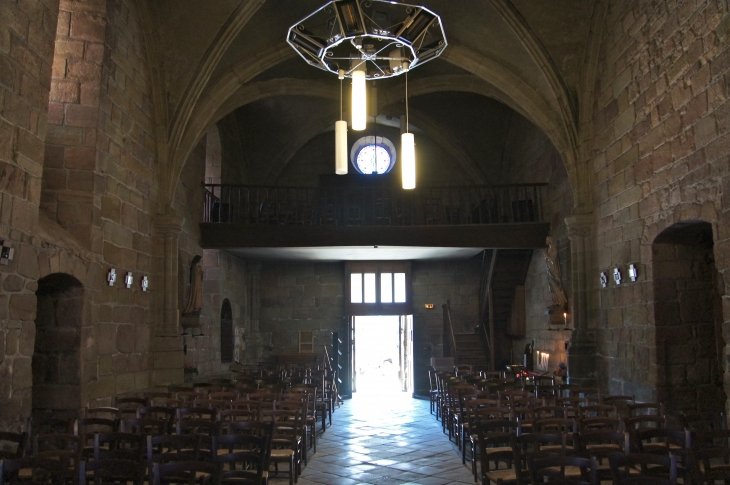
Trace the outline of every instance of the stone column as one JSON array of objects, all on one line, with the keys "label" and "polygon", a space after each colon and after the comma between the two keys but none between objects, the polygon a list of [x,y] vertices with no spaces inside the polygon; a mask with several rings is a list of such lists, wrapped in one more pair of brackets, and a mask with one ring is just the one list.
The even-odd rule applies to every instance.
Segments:
[{"label": "stone column", "polygon": [[590,273],[591,239],[595,223],[593,214],[579,214],[570,216],[565,219],[568,235],[570,241],[572,294],[571,301],[571,317],[574,330],[568,350],[568,366],[570,383],[588,386],[595,386],[597,376],[596,355],[597,351],[595,330],[588,320],[588,304]]},{"label": "stone column", "polygon": [[160,386],[183,382],[183,355],[179,324],[178,291],[178,243],[184,219],[171,210],[165,214],[157,217],[156,224],[158,236],[157,243],[161,245],[162,259],[162,272],[159,276],[163,284],[162,311],[158,313],[158,320],[152,333],[153,337],[151,348],[153,355],[152,374],[151,378],[153,385]]}]

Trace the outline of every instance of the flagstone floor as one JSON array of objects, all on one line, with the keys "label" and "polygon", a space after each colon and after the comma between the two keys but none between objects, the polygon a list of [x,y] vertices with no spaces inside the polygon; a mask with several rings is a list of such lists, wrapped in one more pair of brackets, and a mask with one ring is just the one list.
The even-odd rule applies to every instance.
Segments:
[{"label": "flagstone floor", "polygon": [[[440,423],[430,414],[428,401],[412,399],[406,393],[392,394],[372,393],[366,396],[356,394],[356,398],[345,401],[333,415],[333,425],[318,436],[317,453],[311,456],[308,464],[299,478],[298,485],[322,484],[327,485],[350,485],[361,484],[384,485],[412,484],[433,485],[458,484],[475,484],[469,466],[462,465],[460,455],[454,443],[450,442],[442,430]],[[270,477],[269,483],[273,485],[288,484],[287,472],[282,472]]]}]

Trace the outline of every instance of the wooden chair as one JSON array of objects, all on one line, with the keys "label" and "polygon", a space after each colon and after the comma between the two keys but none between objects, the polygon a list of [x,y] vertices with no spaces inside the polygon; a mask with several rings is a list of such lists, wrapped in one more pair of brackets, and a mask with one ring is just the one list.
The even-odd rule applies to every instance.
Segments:
[{"label": "wooden chair", "polygon": [[81,455],[85,458],[89,458],[93,456],[94,444],[94,435],[99,432],[104,433],[112,433],[117,431],[119,422],[115,419],[99,418],[83,418],[74,420],[73,429],[74,436],[79,436],[82,440],[83,450]]},{"label": "wooden chair", "polygon": [[165,463],[173,461],[196,461],[200,460],[200,453],[202,438],[200,435],[169,435],[149,436],[146,437],[146,461],[148,466],[149,476],[148,482],[153,483],[152,471],[155,463]]},{"label": "wooden chair", "polygon": [[170,427],[168,421],[166,420],[150,418],[133,418],[129,419],[122,419],[120,423],[120,432],[148,435],[155,435],[168,434],[170,431]]},{"label": "wooden chair", "polygon": [[580,408],[580,419],[590,418],[597,417],[606,417],[617,418],[618,414],[615,406],[608,404],[589,404]]},{"label": "wooden chair", "polygon": [[[261,485],[264,476],[264,472],[268,466],[271,450],[272,424],[262,426],[259,433],[254,432],[246,434],[231,434],[214,438],[214,449],[216,453],[216,459],[222,470],[221,478],[224,483],[249,483],[257,485]],[[250,426],[248,431],[255,431]]]},{"label": "wooden chair", "polygon": [[56,460],[48,458],[31,456],[12,459],[4,459],[0,460],[0,485],[10,484],[15,485],[18,481],[18,476],[24,474],[30,478],[31,483],[36,484],[44,484],[63,485],[63,480],[66,472],[63,464]]},{"label": "wooden chair", "polygon": [[147,405],[147,400],[140,397],[119,397],[115,399],[115,406],[119,411],[119,418],[123,419],[136,417],[138,409]]},{"label": "wooden chair", "polygon": [[[650,483],[649,479],[667,480],[672,485],[676,484],[678,475],[677,468],[677,459],[675,455],[671,454],[666,456],[662,455],[638,453],[633,453],[627,454],[617,453],[610,456],[609,460],[613,477],[616,484],[622,485],[636,483]],[[634,472],[638,469],[638,474]]]},{"label": "wooden chair", "polygon": [[[488,446],[483,450],[479,447],[479,434],[485,437],[506,435],[515,436],[517,431],[518,425],[514,420],[507,420],[498,418],[493,420],[477,421],[474,426],[475,433],[470,436],[471,461],[472,471],[475,481],[477,480],[477,450],[482,454],[487,453],[486,459],[490,459],[490,455],[496,454],[498,458],[503,451],[512,451],[512,443],[508,442],[501,447]],[[462,451],[462,464],[466,464],[465,453],[466,445]],[[489,441],[485,444],[494,444]]]},{"label": "wooden chair", "polygon": [[92,461],[82,461],[79,467],[78,484],[83,485],[92,484],[97,485],[111,483],[131,483],[134,485],[144,485],[146,468],[144,462],[126,459],[108,459],[96,460]]},{"label": "wooden chair", "polygon": [[59,461],[64,467],[63,482],[69,484],[75,484],[78,474],[79,465],[82,458],[82,454],[83,446],[81,437],[68,434],[45,434],[33,436],[32,456],[45,458]]},{"label": "wooden chair", "polygon": [[301,435],[302,423],[301,410],[262,410],[262,421],[272,423],[273,427],[271,447],[270,461],[274,463],[276,472],[278,472],[278,463],[287,463],[289,466],[289,481],[291,485],[298,480],[298,475],[301,469]]},{"label": "wooden chair", "polygon": [[692,451],[689,458],[689,465],[694,485],[714,484],[717,480],[725,483],[730,482],[730,448],[724,447],[706,448],[700,450]]},{"label": "wooden chair", "polygon": [[117,432],[113,433],[96,433],[94,436],[94,450],[93,455],[95,461],[106,459],[116,459],[141,461],[144,455],[145,449],[145,441],[144,436],[137,434]]},{"label": "wooden chair", "polygon": [[165,463],[154,463],[153,468],[153,485],[190,485],[194,484],[209,485],[219,484],[220,476],[218,464],[198,461],[174,461]]},{"label": "wooden chair", "polygon": [[544,483],[574,483],[584,485],[599,485],[596,472],[597,463],[595,458],[587,458],[572,456],[559,456],[535,458],[531,458],[529,462],[529,466],[531,481],[532,485],[538,485]]},{"label": "wooden chair", "polygon": [[[521,484],[519,473],[520,469],[519,465],[520,459],[514,442],[516,437],[511,433],[487,433],[483,429],[481,433],[478,428],[478,438],[480,469],[480,473],[482,485],[488,485],[493,482],[498,485]],[[493,462],[495,467],[490,466]]]},{"label": "wooden chair", "polygon": [[618,452],[627,453],[631,450],[631,442],[629,433],[623,432],[616,432],[604,429],[584,432],[582,431],[575,436],[575,451],[576,455],[585,458],[593,457],[597,459],[597,466],[596,470],[598,481],[604,481],[612,480],[612,475],[608,461],[610,456]]},{"label": "wooden chair", "polygon": [[138,409],[137,414],[137,418],[157,419],[165,421],[170,429],[173,427],[177,414],[176,408],[173,408],[161,406],[146,406]]}]

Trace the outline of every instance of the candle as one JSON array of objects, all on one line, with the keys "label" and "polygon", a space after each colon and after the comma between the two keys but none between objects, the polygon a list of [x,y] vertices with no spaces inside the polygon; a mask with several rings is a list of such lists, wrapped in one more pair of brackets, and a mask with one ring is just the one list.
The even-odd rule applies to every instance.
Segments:
[{"label": "candle", "polygon": [[565,326],[567,329],[568,324],[567,326],[567,313],[564,313],[564,320]]}]

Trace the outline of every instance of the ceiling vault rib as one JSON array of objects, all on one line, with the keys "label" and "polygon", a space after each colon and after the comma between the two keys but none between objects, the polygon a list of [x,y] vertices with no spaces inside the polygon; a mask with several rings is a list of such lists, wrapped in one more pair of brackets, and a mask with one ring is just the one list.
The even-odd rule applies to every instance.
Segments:
[{"label": "ceiling vault rib", "polygon": [[169,205],[172,201],[179,173],[185,160],[178,162],[174,156],[179,149],[189,121],[199,99],[215,68],[233,41],[252,17],[266,1],[264,0],[243,0],[221,28],[196,68],[194,73],[183,94],[182,100],[177,106],[172,117],[170,119],[169,130],[168,161],[173,165],[169,167],[170,177],[164,177],[168,182],[161,195],[164,204]]}]

